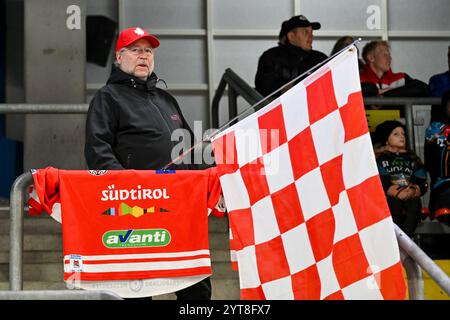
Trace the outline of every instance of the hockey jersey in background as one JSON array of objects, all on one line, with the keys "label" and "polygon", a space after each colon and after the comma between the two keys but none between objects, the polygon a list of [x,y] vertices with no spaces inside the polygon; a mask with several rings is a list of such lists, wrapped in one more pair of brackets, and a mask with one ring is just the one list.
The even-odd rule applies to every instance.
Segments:
[{"label": "hockey jersey in background", "polygon": [[195,171],[140,171],[134,170],[112,171],[100,170],[78,171],[60,170],[49,167],[44,169],[33,170],[34,187],[29,202],[31,214],[39,214],[44,211],[63,224],[64,277],[65,282],[75,277],[80,284],[101,281],[159,279],[192,280],[188,281],[173,281],[173,285],[162,285],[165,289],[153,288],[139,294],[117,292],[124,297],[159,294],[175,291],[199,281],[211,274],[211,265],[208,238],[208,211],[212,210],[213,214],[221,216],[218,205],[221,194],[220,184],[214,168]]}]

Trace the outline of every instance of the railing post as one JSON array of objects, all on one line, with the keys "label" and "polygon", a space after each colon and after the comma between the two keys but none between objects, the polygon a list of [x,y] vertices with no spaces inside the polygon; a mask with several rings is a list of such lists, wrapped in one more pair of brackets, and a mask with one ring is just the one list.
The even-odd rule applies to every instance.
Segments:
[{"label": "railing post", "polygon": [[242,96],[245,100],[251,104],[255,104],[264,98],[262,95],[241,78],[231,69],[227,68],[225,72],[227,81],[234,89],[238,95]]},{"label": "railing post", "polygon": [[412,108],[413,106],[410,100],[408,100],[408,102],[404,104],[404,108],[406,127],[406,133],[408,148],[411,150],[415,151],[415,146],[414,127],[413,112]]},{"label": "railing post", "polygon": [[9,277],[9,282],[10,290],[16,291],[23,289],[23,263],[24,235],[23,231],[24,217],[24,211],[25,193],[26,189],[33,181],[32,176],[30,172],[26,172],[19,176],[14,182],[11,189],[10,198],[10,254]]}]

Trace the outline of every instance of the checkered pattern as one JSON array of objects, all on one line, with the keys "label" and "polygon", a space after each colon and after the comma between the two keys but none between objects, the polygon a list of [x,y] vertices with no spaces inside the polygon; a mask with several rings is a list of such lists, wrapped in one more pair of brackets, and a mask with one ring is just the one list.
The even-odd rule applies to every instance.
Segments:
[{"label": "checkered pattern", "polygon": [[352,48],[337,57],[267,106],[223,132],[212,141],[230,223],[233,249],[237,259],[242,299],[405,299],[406,287],[402,271],[398,246],[390,214],[378,174],[364,110],[358,73],[356,49]]}]

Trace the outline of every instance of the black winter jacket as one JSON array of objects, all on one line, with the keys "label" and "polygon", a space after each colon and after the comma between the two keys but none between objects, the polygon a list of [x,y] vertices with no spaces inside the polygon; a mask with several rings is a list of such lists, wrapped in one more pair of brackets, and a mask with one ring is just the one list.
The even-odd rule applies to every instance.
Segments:
[{"label": "black winter jacket", "polygon": [[307,51],[293,45],[289,44],[285,45],[280,45],[265,51],[259,59],[257,72],[255,79],[255,88],[265,97],[293,79],[299,76],[314,66],[327,59],[327,56],[322,52],[313,50]]},{"label": "black winter jacket", "polygon": [[[174,97],[160,88],[156,88],[156,84],[159,80],[154,73],[145,81],[128,74],[114,66],[107,84],[98,91],[90,103],[86,125],[85,156],[89,169],[151,169],[155,170],[163,168],[167,164],[171,162],[171,148],[179,142],[171,142],[171,135],[174,130],[183,128],[192,133],[186,122]],[[171,166],[171,169],[188,169],[187,165]]]}]

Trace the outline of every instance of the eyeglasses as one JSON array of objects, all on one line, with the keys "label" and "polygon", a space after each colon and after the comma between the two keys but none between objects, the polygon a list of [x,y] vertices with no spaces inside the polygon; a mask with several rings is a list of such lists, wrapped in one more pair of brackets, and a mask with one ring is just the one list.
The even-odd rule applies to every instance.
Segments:
[{"label": "eyeglasses", "polygon": [[136,47],[133,47],[129,48],[124,48],[121,50],[127,50],[131,52],[132,54],[137,56],[138,55],[143,54],[148,55],[148,56],[153,54],[154,50],[153,48],[144,48]]}]

